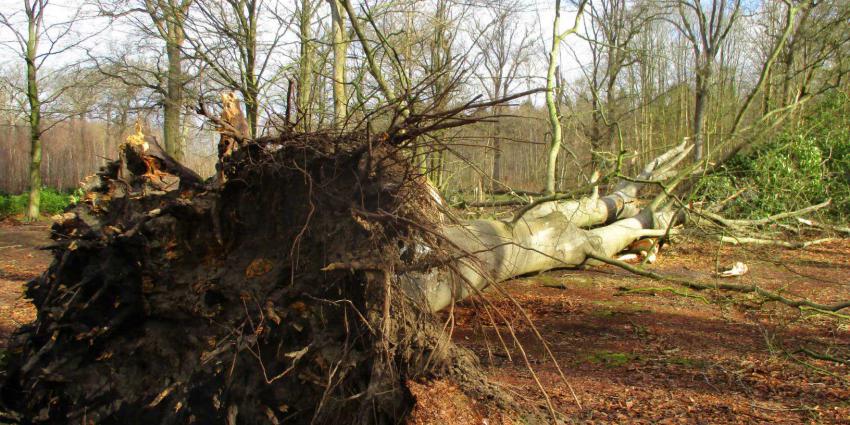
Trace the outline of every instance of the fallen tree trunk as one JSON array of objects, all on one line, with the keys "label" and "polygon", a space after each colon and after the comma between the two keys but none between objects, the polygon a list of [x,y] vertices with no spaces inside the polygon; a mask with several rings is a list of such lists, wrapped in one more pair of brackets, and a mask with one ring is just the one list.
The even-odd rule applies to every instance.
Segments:
[{"label": "fallen tree trunk", "polygon": [[[435,275],[415,275],[407,279],[405,288],[407,292],[425,301],[432,311],[438,311],[483,289],[490,284],[524,274],[560,268],[580,266],[587,261],[589,254],[612,257],[637,239],[646,236],[661,236],[666,228],[673,224],[674,214],[670,212],[655,214],[648,212],[591,230],[580,229],[563,212],[555,211],[543,217],[527,220],[514,224],[493,220],[479,220],[469,223],[442,228],[442,236],[452,244],[455,249],[466,254],[458,257],[455,265],[447,274]],[[645,230],[659,230],[650,233]]]},{"label": "fallen tree trunk", "polygon": [[685,158],[693,147],[684,142],[659,156],[645,166],[641,173],[634,179],[624,180],[615,187],[613,193],[601,198],[595,196],[587,197],[577,200],[555,201],[547,201],[543,198],[534,203],[519,210],[516,215],[515,222],[521,218],[526,219],[541,218],[553,212],[560,212],[570,220],[576,227],[586,227],[601,224],[609,224],[619,219],[632,217],[638,214],[641,208],[638,202],[638,192],[647,184],[663,182],[675,173],[675,167]]},{"label": "fallen tree trunk", "polygon": [[[552,201],[543,198],[518,211],[510,222],[495,220],[480,220],[442,227],[440,235],[462,254],[453,268],[440,275],[417,275],[404,277],[406,292],[426,303],[432,311],[438,311],[483,289],[490,284],[528,273],[545,271],[556,268],[576,267],[585,263],[589,254],[612,257],[637,239],[647,236],[660,236],[684,218],[669,212],[655,213],[649,210],[642,211],[638,203],[638,193],[645,184],[662,181],[673,174],[676,166],[687,156],[692,147],[683,142],[650,162],[636,179],[628,180],[618,185],[613,193],[604,197],[590,196],[578,200]],[[581,228],[607,224],[590,231]]]}]

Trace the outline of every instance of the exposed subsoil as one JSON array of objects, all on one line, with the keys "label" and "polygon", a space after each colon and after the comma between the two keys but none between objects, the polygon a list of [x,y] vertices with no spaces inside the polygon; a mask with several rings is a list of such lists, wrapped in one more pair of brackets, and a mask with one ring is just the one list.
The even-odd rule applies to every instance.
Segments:
[{"label": "exposed subsoil", "polygon": [[[800,348],[837,358],[850,359],[850,321],[812,312],[799,312],[777,304],[762,304],[749,295],[659,290],[647,289],[673,287],[633,275],[606,265],[585,270],[554,271],[501,284],[523,306],[550,347],[582,404],[580,409],[525,320],[509,300],[491,293],[492,304],[509,319],[556,408],[572,421],[582,423],[821,423],[850,424],[850,366],[801,354]],[[800,250],[777,248],[719,247],[715,243],[690,241],[664,250],[653,270],[710,282],[715,268],[743,260],[751,271],[737,280],[824,302],[833,302],[850,297],[850,240],[840,240]],[[24,283],[38,275],[49,266],[50,254],[36,248],[49,242],[46,224],[26,225],[8,221],[0,224],[0,349],[6,346],[6,338],[19,325],[34,319],[34,308],[21,296]],[[543,403],[543,398],[504,326],[501,333],[510,349],[507,355],[486,315],[469,302],[454,307],[452,328],[455,341],[477,352],[492,378],[529,403]],[[451,422],[455,423],[480,422],[476,413],[460,407],[441,412],[415,412],[414,423]],[[413,387],[414,396],[437,398],[448,390],[437,384]]]}]

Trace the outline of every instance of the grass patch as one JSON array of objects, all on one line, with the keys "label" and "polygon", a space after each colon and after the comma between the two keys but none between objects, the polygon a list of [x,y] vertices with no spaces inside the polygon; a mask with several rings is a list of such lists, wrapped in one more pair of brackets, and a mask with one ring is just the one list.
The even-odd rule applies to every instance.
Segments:
[{"label": "grass patch", "polygon": [[687,368],[698,369],[703,369],[707,367],[707,362],[703,360],[683,357],[672,357],[665,359],[665,363],[682,366]]},{"label": "grass patch", "polygon": [[639,357],[632,353],[617,352],[605,350],[599,350],[601,351],[596,351],[585,357],[585,361],[596,364],[601,364],[611,368],[621,367],[634,361],[639,359]]},{"label": "grass patch", "polygon": [[617,315],[637,314],[644,313],[651,313],[652,311],[642,307],[639,305],[627,304],[615,301],[595,301],[591,304],[600,307],[590,312],[590,315],[596,317],[611,317]]},{"label": "grass patch", "polygon": [[569,275],[555,275],[547,273],[542,273],[534,276],[532,279],[540,286],[559,289],[580,288],[592,287],[593,283],[592,279],[584,277]]}]

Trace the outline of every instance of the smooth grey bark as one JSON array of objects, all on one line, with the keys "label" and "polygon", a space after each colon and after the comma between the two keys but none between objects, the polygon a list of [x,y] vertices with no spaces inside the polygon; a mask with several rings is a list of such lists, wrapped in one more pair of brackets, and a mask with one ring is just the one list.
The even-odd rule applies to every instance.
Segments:
[{"label": "smooth grey bark", "polygon": [[165,150],[177,160],[182,160],[184,154],[181,127],[181,120],[183,101],[183,82],[181,41],[175,39],[166,42],[166,51],[168,63],[166,89],[163,108],[163,135]]},{"label": "smooth grey bark", "polygon": [[30,142],[31,147],[30,156],[29,181],[29,198],[25,217],[26,221],[34,221],[38,219],[40,211],[40,190],[42,185],[41,170],[42,153],[41,130],[41,101],[39,97],[38,77],[37,76],[38,68],[36,64],[40,30],[40,25],[42,24],[45,4],[38,0],[34,5],[27,0],[25,6],[28,28],[25,57],[26,62],[27,96],[29,108]]},{"label": "smooth grey bark", "polygon": [[334,116],[334,126],[338,129],[343,129],[348,117],[347,103],[348,99],[346,92],[346,67],[347,53],[349,42],[345,23],[343,7],[339,0],[328,0],[331,8],[333,47],[333,94]]},{"label": "smooth grey bark", "polygon": [[314,58],[312,42],[312,18],[314,11],[313,4],[313,0],[302,0],[300,9],[299,22],[300,53],[299,60],[299,72],[297,92],[297,97],[296,101],[299,115],[298,119],[299,127],[302,131],[309,131],[311,128],[311,110],[313,90],[313,64]]},{"label": "smooth grey bark", "polygon": [[590,230],[580,229],[563,213],[556,211],[542,217],[523,221],[513,224],[496,220],[478,220],[459,225],[446,226],[442,230],[442,236],[460,251],[469,254],[457,260],[449,269],[436,269],[428,274],[409,274],[401,276],[401,281],[406,293],[427,304],[432,311],[439,311],[484,289],[490,285],[519,275],[566,267],[576,267],[586,263],[590,254],[607,257],[611,257],[642,236],[659,236],[671,224],[675,214],[670,211],[654,214],[646,210],[637,216],[620,220],[612,224]]}]

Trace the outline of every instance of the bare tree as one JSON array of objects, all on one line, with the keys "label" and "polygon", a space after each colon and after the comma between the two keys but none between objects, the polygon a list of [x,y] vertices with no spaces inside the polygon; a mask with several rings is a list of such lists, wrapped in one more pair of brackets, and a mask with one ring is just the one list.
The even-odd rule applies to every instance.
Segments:
[{"label": "bare tree", "polygon": [[[13,40],[2,44],[20,58],[25,65],[26,85],[17,89],[25,94],[30,137],[29,172],[29,200],[25,215],[26,221],[38,220],[40,209],[40,191],[42,187],[41,165],[42,161],[42,135],[50,128],[70,116],[46,109],[57,101],[63,93],[78,82],[73,79],[59,78],[57,71],[48,69],[46,65],[51,60],[78,47],[86,39],[75,32],[74,24],[85,20],[82,7],[74,8],[71,16],[55,22],[46,16],[51,0],[23,0],[23,9],[12,12],[0,12],[0,24],[8,29],[13,35]],[[78,65],[72,64],[66,67],[66,71]],[[45,118],[50,118],[49,122],[45,123]],[[66,72],[65,77],[72,75]]]},{"label": "bare tree", "polygon": [[[183,111],[186,104],[185,86],[190,79],[185,70],[184,46],[186,41],[185,25],[193,0],[96,0],[101,14],[116,19],[123,19],[141,32],[140,45],[144,45],[148,38],[163,43],[167,62],[163,67],[157,60],[152,68],[141,61],[132,59],[136,52],[130,52],[116,57],[94,58],[100,69],[108,75],[131,84],[152,89],[160,96],[163,110],[163,138],[166,151],[177,159],[183,158],[185,142],[181,132]],[[106,67],[103,61],[111,66]]]},{"label": "bare tree", "polygon": [[584,73],[589,83],[589,102],[591,106],[591,122],[588,134],[590,141],[594,166],[601,166],[605,161],[602,154],[605,149],[618,155],[615,145],[619,139],[619,125],[621,117],[630,108],[621,106],[627,103],[618,87],[622,73],[638,60],[637,50],[634,45],[636,37],[647,30],[647,23],[653,19],[656,13],[644,2],[630,2],[623,0],[604,0],[589,3],[589,19],[586,21],[584,35],[588,42],[591,56],[590,69]]},{"label": "bare tree", "polygon": [[692,130],[694,141],[694,159],[698,161],[704,157],[704,126],[706,118],[706,109],[711,92],[712,79],[715,67],[714,62],[724,42],[741,14],[741,0],[711,0],[706,8],[701,0],[679,0],[673,5],[678,13],[678,19],[670,19],[679,31],[689,42],[695,62],[695,77],[694,108],[692,122]]},{"label": "bare tree", "polygon": [[297,99],[299,127],[303,130],[309,130],[311,127],[311,108],[313,96],[314,64],[315,59],[313,42],[313,18],[316,11],[316,0],[301,0],[297,13],[299,24],[299,33],[300,53],[298,63],[298,68],[299,72],[298,76]]},{"label": "bare tree", "polygon": [[[467,10],[462,9],[458,12],[452,12],[457,6],[450,0],[438,0],[432,16],[430,18],[430,27],[432,34],[427,44],[429,55],[428,61],[424,67],[425,74],[433,77],[430,94],[433,99],[433,112],[443,112],[450,103],[452,95],[457,94],[459,88],[452,89],[452,85],[456,86],[459,70],[463,62],[454,54],[458,36],[461,32],[458,27],[461,20],[466,14]],[[437,149],[428,153],[426,162],[430,180],[438,188],[443,188],[446,157],[445,149]]]},{"label": "bare tree", "polygon": [[[274,60],[284,35],[289,28],[289,23],[279,20],[263,19],[282,16],[277,9],[277,2],[270,5],[263,0],[229,0],[223,1],[197,0],[195,9],[197,13],[189,18],[186,26],[188,43],[193,47],[192,54],[202,61],[205,69],[210,70],[209,77],[225,88],[239,92],[244,102],[245,114],[252,137],[256,137],[260,112],[261,94],[278,81],[278,75]],[[275,28],[264,38],[263,26]]]},{"label": "bare tree", "polygon": [[[475,19],[473,39],[480,55],[479,60],[482,71],[476,75],[488,96],[491,100],[502,98],[515,89],[522,79],[521,71],[530,61],[533,56],[533,45],[532,30],[523,20],[523,3],[506,0],[499,0],[489,3],[483,18]],[[498,184],[503,177],[501,172],[502,152],[502,139],[496,135],[492,136],[493,150],[492,180]],[[493,115],[502,114],[502,106],[495,106],[492,110]]]},{"label": "bare tree", "polygon": [[340,0],[328,0],[331,10],[331,26],[333,45],[333,66],[332,75],[334,114],[334,124],[336,128],[341,129],[347,121],[348,117],[348,96],[346,92],[346,64],[348,47],[349,43],[344,10]]},{"label": "bare tree", "polygon": [[556,84],[556,70],[562,41],[568,36],[576,32],[585,8],[587,1],[582,0],[576,13],[574,23],[572,27],[562,32],[559,27],[560,22],[561,4],[560,0],[556,0],[553,27],[552,44],[549,52],[548,63],[546,94],[546,102],[549,120],[552,134],[548,151],[545,187],[544,191],[548,194],[554,194],[556,190],[556,169],[558,156],[562,143],[562,130],[558,108],[555,100]]},{"label": "bare tree", "polygon": [[[378,57],[376,48],[389,48],[388,44],[382,34],[378,34],[379,44],[375,47],[367,37],[366,32],[361,23],[363,21],[368,24],[377,32],[378,28],[372,15],[364,5],[364,16],[359,16],[350,0],[341,0],[352,28],[357,37],[359,45],[364,55],[365,63],[362,74],[368,73],[376,82],[380,93],[387,104],[394,105],[395,110],[402,116],[407,117],[410,112],[410,100],[403,97],[404,93],[399,94],[385,76]],[[400,66],[396,57],[390,55],[388,59],[393,63],[395,71],[400,71]],[[359,103],[364,106],[367,99],[363,96],[362,90],[354,89],[360,98]],[[404,78],[405,74],[396,72],[393,76],[399,79]],[[404,88],[410,85],[403,84]]]},{"label": "bare tree", "polygon": [[25,78],[18,68],[13,66],[0,68],[0,71],[0,105],[0,115],[2,118],[0,125],[13,126],[24,117],[27,103],[25,90],[18,89],[25,86]]}]

